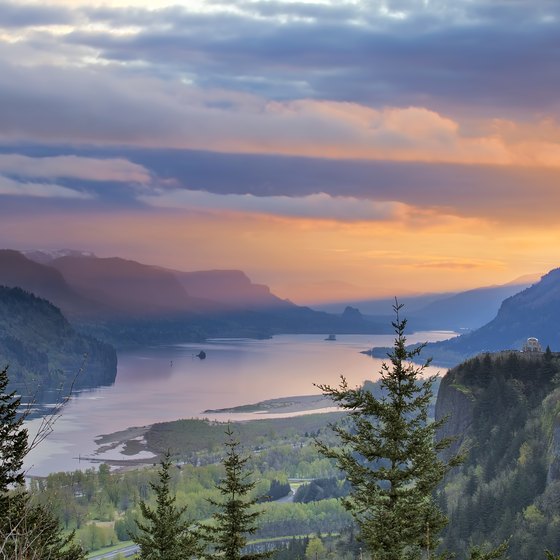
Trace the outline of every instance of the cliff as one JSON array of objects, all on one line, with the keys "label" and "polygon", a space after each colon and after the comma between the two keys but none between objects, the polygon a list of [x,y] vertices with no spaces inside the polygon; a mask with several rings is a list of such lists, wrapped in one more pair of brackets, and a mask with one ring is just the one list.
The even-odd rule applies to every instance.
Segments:
[{"label": "cliff", "polygon": [[444,536],[444,545],[460,555],[464,555],[470,541],[498,544],[511,536],[510,553],[511,560],[519,560],[542,554],[544,548],[556,549],[560,539],[560,524],[557,517],[560,486],[560,390],[557,386],[560,370],[560,355],[555,353],[524,354],[517,351],[481,355],[467,361],[449,371],[441,382],[436,405],[436,420],[448,416],[448,421],[438,433],[438,437],[457,436],[454,447],[445,453],[446,457],[460,449],[467,455],[463,466],[449,474],[439,496],[451,521]]},{"label": "cliff", "polygon": [[194,297],[217,302],[232,309],[270,309],[295,307],[295,305],[272,294],[268,286],[253,283],[245,273],[239,270],[209,270],[189,272],[174,271],[175,275],[189,294]]}]

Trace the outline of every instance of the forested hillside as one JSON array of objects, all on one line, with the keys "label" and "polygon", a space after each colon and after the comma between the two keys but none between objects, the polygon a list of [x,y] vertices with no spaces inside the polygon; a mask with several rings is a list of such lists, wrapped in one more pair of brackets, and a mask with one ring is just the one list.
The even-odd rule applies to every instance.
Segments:
[{"label": "forested hillside", "polygon": [[465,463],[450,474],[442,492],[442,504],[447,510],[449,524],[445,534],[444,545],[451,550],[463,553],[471,542],[497,544],[510,538],[509,554],[512,560],[542,557],[543,549],[558,550],[560,546],[560,420],[560,390],[557,386],[560,367],[560,356],[549,351],[542,354],[525,354],[517,352],[481,355],[452,369],[442,380],[436,407],[436,419],[449,415],[449,419],[439,436],[459,435],[452,453],[460,446],[466,454]]},{"label": "forested hillside", "polygon": [[554,350],[558,349],[560,338],[560,329],[558,318],[560,311],[560,269],[554,269],[542,277],[539,282],[503,301],[496,317],[484,326],[470,333],[445,341],[430,344],[425,352],[433,356],[435,362],[454,365],[467,358],[485,351],[497,351],[505,349],[520,349],[528,336],[537,337],[545,348],[548,344]]},{"label": "forested hillside", "polygon": [[[8,288],[0,285],[0,368],[9,365],[10,381],[14,384],[27,386],[30,391],[39,393],[50,388],[68,387],[75,380],[75,387],[88,387],[111,383],[115,380],[117,359],[114,348],[91,337],[77,333],[57,308],[47,301],[18,288]],[[83,371],[77,375],[83,365]]]}]

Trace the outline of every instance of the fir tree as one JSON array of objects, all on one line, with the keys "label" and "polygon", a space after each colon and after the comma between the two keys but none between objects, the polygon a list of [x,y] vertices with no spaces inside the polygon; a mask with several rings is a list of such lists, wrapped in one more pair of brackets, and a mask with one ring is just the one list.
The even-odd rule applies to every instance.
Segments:
[{"label": "fir tree", "polygon": [[433,378],[422,379],[422,375],[429,362],[417,367],[411,361],[420,354],[422,346],[412,350],[407,350],[405,334],[406,320],[400,320],[399,313],[402,306],[396,302],[394,308],[396,320],[393,324],[396,336],[393,349],[389,355],[390,365],[384,363],[380,372],[382,395],[379,399],[362,387],[351,389],[343,376],[339,388],[319,384],[324,394],[332,398],[338,406],[348,411],[348,425],[339,424],[332,427],[343,444],[338,449],[317,441],[320,452],[327,457],[335,459],[351,485],[350,496],[343,502],[353,515],[360,529],[360,538],[376,560],[399,560],[419,557],[423,554],[430,558],[438,542],[438,535],[447,521],[435,502],[434,491],[450,468],[460,463],[458,456],[447,463],[438,458],[438,453],[450,445],[449,438],[436,443],[435,434],[441,422],[428,422],[428,407],[433,396],[432,391]]},{"label": "fir tree", "polygon": [[17,414],[22,399],[16,397],[16,392],[7,393],[8,377],[8,369],[6,366],[0,373],[0,493],[5,493],[12,485],[23,485],[25,476],[21,470],[27,450],[28,432],[23,426],[24,417]]},{"label": "fir tree", "polygon": [[24,482],[23,463],[26,454],[29,450],[27,430],[22,426],[26,415],[17,415],[21,402],[14,392],[7,393],[8,378],[6,366],[0,373],[0,560],[85,560],[85,553],[81,547],[73,543],[73,533],[65,536],[58,521],[47,507],[39,506],[33,503],[32,496],[22,488]]},{"label": "fir tree", "polygon": [[137,522],[139,533],[132,535],[132,540],[140,546],[140,560],[185,560],[200,553],[197,533],[193,530],[190,523],[183,519],[186,507],[177,508],[175,504],[176,498],[171,494],[170,485],[171,477],[169,471],[171,464],[170,456],[168,452],[160,463],[159,478],[158,483],[150,483],[151,488],[155,491],[157,505],[155,509],[150,508],[144,500],[140,502],[141,511],[146,522]]},{"label": "fir tree", "polygon": [[259,502],[259,498],[251,498],[249,494],[256,484],[250,480],[252,473],[245,468],[248,461],[248,457],[241,457],[239,450],[239,441],[234,439],[232,430],[229,425],[226,431],[227,440],[225,444],[227,450],[224,462],[225,470],[225,476],[216,487],[224,499],[219,502],[210,499],[210,503],[219,509],[213,515],[214,525],[204,525],[204,537],[216,555],[225,560],[257,560],[270,557],[269,552],[242,553],[247,543],[247,535],[254,534],[257,529],[256,521],[262,512],[253,508]]}]

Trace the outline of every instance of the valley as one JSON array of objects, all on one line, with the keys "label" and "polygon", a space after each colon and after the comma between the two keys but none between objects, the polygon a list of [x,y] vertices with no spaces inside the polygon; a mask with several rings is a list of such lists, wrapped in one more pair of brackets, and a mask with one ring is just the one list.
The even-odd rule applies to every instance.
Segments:
[{"label": "valley", "polygon": [[[154,467],[167,449],[178,469],[175,482],[179,503],[188,504],[193,520],[205,520],[213,510],[206,505],[221,469],[225,425],[231,426],[251,460],[250,464],[259,481],[255,491],[264,494],[278,488],[303,488],[293,499],[265,502],[257,540],[282,542],[295,536],[308,541],[314,533],[341,534],[352,520],[337,499],[349,492],[338,469],[315,448],[316,438],[337,446],[329,426],[346,418],[330,400],[320,395],[315,383],[337,384],[341,375],[382,399],[378,382],[384,354],[394,335],[361,331],[377,328],[350,305],[341,315],[331,315],[283,302],[238,272],[176,273],[118,259],[98,259],[93,256],[63,256],[40,264],[12,251],[0,255],[13,261],[8,281],[56,298],[70,316],[70,323],[56,306],[18,287],[0,288],[0,308],[4,334],[0,357],[11,360],[22,376],[14,381],[43,388],[45,402],[56,397],[49,389],[66,379],[72,393],[47,440],[26,456],[25,469],[38,502],[51,504],[67,530],[75,529],[81,543],[90,550],[126,543],[138,512],[135,503],[152,495],[147,489],[155,474]],[[551,548],[557,547],[554,520],[552,505],[557,485],[555,406],[560,363],[557,353],[548,351],[528,358],[519,351],[525,333],[538,334],[544,344],[554,343],[559,333],[552,327],[559,274],[553,270],[540,281],[507,298],[499,307],[495,319],[465,335],[443,330],[413,332],[406,338],[409,345],[428,344],[421,355],[436,358],[425,374],[438,376],[428,414],[435,420],[450,416],[440,436],[459,436],[454,449],[468,452],[465,465],[455,470],[439,491],[438,499],[455,522],[442,534],[447,547],[464,555],[471,535],[496,547],[510,530],[520,534],[512,560],[536,554],[543,541]],[[239,289],[237,302],[205,298],[225,291],[224,278]],[[507,506],[507,519],[496,524],[497,512],[485,513],[496,496]],[[80,366],[70,360],[73,355],[92,362],[73,383],[70,376]],[[25,423],[31,434],[41,423],[41,415],[49,410],[40,408]],[[357,542],[332,537],[348,555]],[[140,303],[152,293],[162,294],[143,308]],[[523,498],[511,497],[515,484],[523,487]],[[431,309],[446,305],[446,298],[428,304]],[[488,296],[466,293],[458,301]],[[531,527],[541,532],[538,540],[528,536]],[[324,340],[328,332],[337,332],[333,340]],[[184,295],[186,285],[198,295]],[[455,366],[448,373],[437,364]],[[38,275],[51,280],[34,284]],[[260,323],[268,329],[257,334]],[[109,341],[118,346],[118,357]],[[461,364],[462,358],[479,355]],[[495,289],[493,298],[504,294]]]}]

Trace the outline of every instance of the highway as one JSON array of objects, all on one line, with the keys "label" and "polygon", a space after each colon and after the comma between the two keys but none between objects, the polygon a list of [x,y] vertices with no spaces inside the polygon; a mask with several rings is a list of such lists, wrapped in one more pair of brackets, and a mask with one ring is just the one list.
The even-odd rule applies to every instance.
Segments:
[{"label": "highway", "polygon": [[131,546],[124,547],[118,550],[112,551],[89,557],[89,560],[104,560],[115,559],[120,555],[125,558],[130,557],[137,553],[139,549],[138,545],[129,545]]}]

